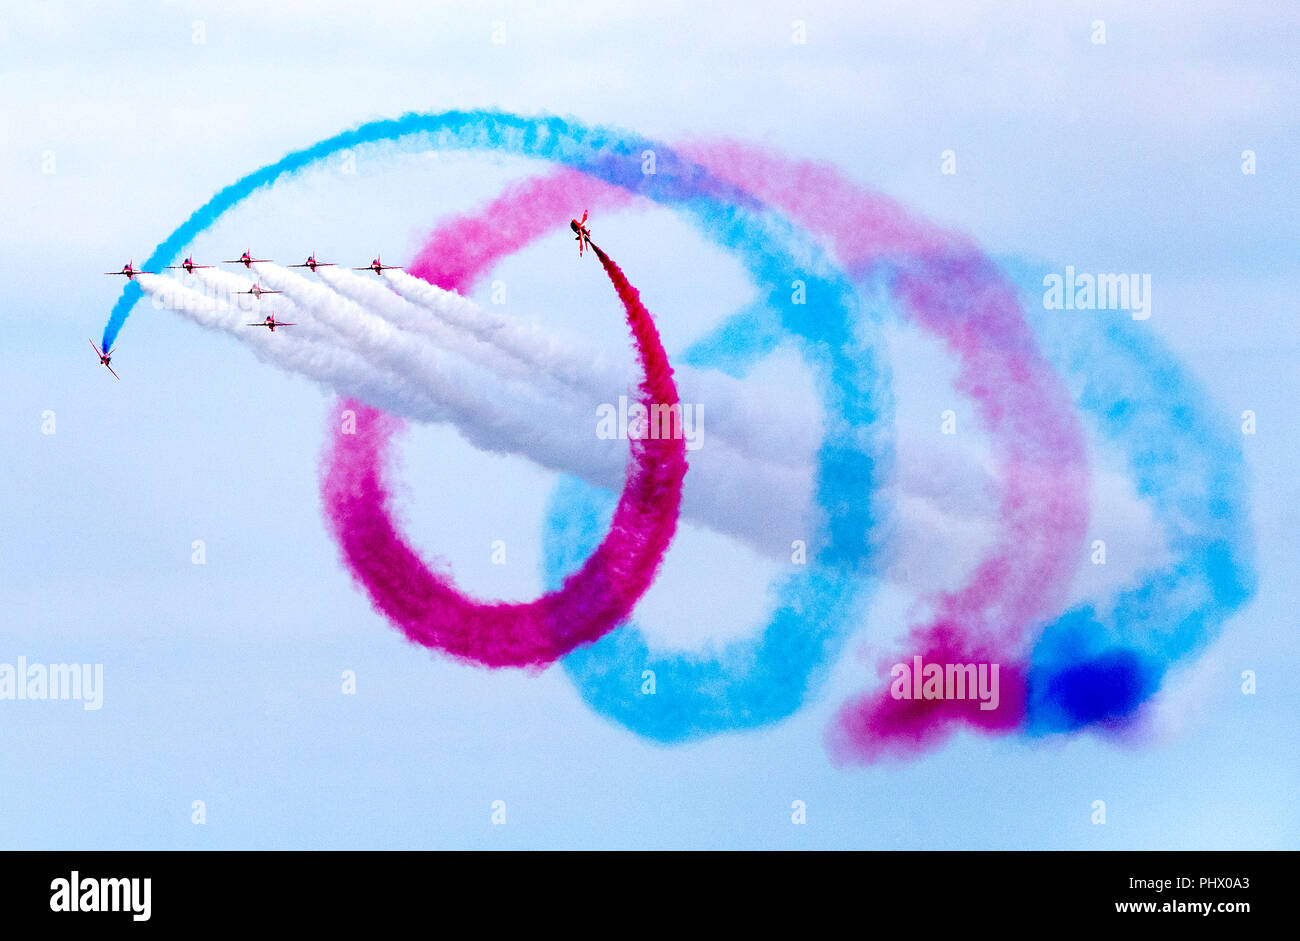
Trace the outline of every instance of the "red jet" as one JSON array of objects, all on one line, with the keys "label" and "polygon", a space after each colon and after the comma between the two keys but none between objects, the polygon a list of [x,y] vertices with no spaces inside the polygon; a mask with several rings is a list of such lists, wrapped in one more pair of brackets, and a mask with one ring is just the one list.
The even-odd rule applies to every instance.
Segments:
[{"label": "red jet", "polygon": [[267,327],[273,334],[277,327],[296,325],[294,323],[280,322],[276,320],[273,313],[265,317],[264,321],[249,323],[246,325],[253,326],[260,326]]},{"label": "red jet", "polygon": [[104,272],[108,275],[125,275],[130,281],[138,274],[152,274],[152,272],[142,271],[133,268],[133,260],[124,265],[121,270],[110,272]]},{"label": "red jet", "polygon": [[215,267],[208,265],[196,265],[192,260],[192,255],[186,257],[180,265],[171,265],[166,267],[173,270],[182,269],[191,274],[195,269],[205,269]]},{"label": "red jet", "polygon": [[262,259],[252,258],[249,251],[245,251],[238,259],[232,260],[224,260],[223,263],[240,263],[244,264],[246,268],[251,268],[252,263],[272,261],[268,259]]},{"label": "red jet", "polygon": [[588,213],[585,209],[581,220],[571,218],[570,227],[576,234],[575,240],[579,243],[579,253],[581,258],[585,247],[589,246],[590,242],[590,232],[586,224]]},{"label": "red jet", "polygon": [[372,270],[377,276],[382,276],[382,270],[399,269],[403,266],[394,266],[381,264],[381,256],[378,255],[368,266],[354,268],[351,270]]},{"label": "red jet", "polygon": [[287,266],[291,268],[297,268],[306,267],[310,269],[314,272],[317,267],[328,266],[334,266],[334,263],[321,263],[316,260],[313,252],[304,263]]},{"label": "red jet", "polygon": [[102,365],[106,367],[115,377],[120,380],[120,376],[118,376],[111,366],[111,357],[114,350],[111,350],[107,353],[103,353],[97,345],[91,340],[91,344],[97,355]]},{"label": "red jet", "polygon": [[241,294],[250,294],[254,296],[258,299],[264,294],[277,294],[282,292],[277,290],[267,290],[260,287],[260,282],[256,282],[249,290],[245,291],[235,292]]}]

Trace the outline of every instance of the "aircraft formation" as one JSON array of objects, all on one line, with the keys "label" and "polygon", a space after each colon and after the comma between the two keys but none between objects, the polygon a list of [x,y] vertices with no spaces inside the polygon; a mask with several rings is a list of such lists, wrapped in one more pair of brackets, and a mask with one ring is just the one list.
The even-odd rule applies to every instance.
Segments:
[{"label": "aircraft formation", "polygon": [[[584,210],[582,219],[571,219],[570,228],[575,234],[580,257],[590,245],[590,230],[587,224],[588,213]],[[400,270],[402,266],[383,264],[381,255],[377,254],[370,264],[351,268],[355,271],[372,271],[380,278],[386,270]],[[273,334],[278,327],[295,326],[290,322],[277,321],[273,312],[262,320],[245,324],[252,327],[265,327]],[[170,270],[184,270],[188,275],[199,269],[209,269],[217,266],[196,264],[191,255],[187,255],[181,264],[165,266]],[[123,276],[132,281],[137,275],[155,273],[135,268],[132,259],[119,270],[104,273],[108,275]],[[224,260],[223,264],[241,264],[250,270],[252,264],[272,260],[252,257],[251,250],[247,250],[237,258]],[[115,350],[102,351],[91,339],[91,345],[103,366],[116,378],[121,379],[111,366],[111,358]],[[319,267],[333,267],[335,263],[317,261],[314,250],[304,262],[288,266],[292,268],[307,268],[314,272]],[[263,295],[281,293],[280,291],[264,289],[258,280],[249,290],[238,293],[251,295],[259,301]]]}]

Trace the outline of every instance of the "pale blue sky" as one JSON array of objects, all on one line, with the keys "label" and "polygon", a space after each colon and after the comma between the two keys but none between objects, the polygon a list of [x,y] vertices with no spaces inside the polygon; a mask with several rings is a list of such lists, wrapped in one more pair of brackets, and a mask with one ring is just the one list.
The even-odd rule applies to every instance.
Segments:
[{"label": "pale blue sky", "polygon": [[[34,5],[1,19],[0,260],[10,341],[4,364],[0,662],[103,662],[105,706],[0,701],[0,847],[551,847],[1176,848],[1297,847],[1297,496],[1297,124],[1300,13],[1271,4],[920,4],[756,3],[726,14],[676,2],[621,5],[307,4],[277,12],[255,3]],[[961,738],[912,765],[846,771],[830,765],[821,736],[839,701],[862,686],[864,658],[896,625],[910,598],[883,590],[821,697],[778,727],[672,748],[649,745],[588,711],[558,668],[536,677],[459,667],[406,644],[352,585],[321,522],[315,475],[331,396],[166,313],[141,304],[121,335],[118,384],[96,367],[85,338],[97,338],[121,284],[99,274],[149,250],[219,187],[291,150],[373,117],[478,106],[563,113],[665,139],[727,134],[829,162],[1004,257],[1153,274],[1155,330],[1229,414],[1256,410],[1260,432],[1246,443],[1260,578],[1259,592],[1174,692],[1181,724],[1155,745]],[[529,167],[486,157],[363,159],[355,179],[310,174],[249,201],[195,244],[202,261],[251,248],[278,260],[402,258],[440,215],[472,206]],[[402,445],[407,531],[479,594],[524,598],[540,590],[540,520],[555,477],[521,459],[480,455],[446,428],[415,428]],[[678,349],[743,303],[750,291],[737,265],[666,213],[610,219],[605,231]],[[687,530],[643,609],[649,630],[678,643],[741,634],[757,615],[767,568],[722,538]],[[501,266],[516,311],[568,335],[622,344],[603,284],[574,278],[563,233]],[[902,435],[930,414],[941,357],[910,333],[891,337]],[[488,565],[488,543],[503,538],[511,564]],[[1260,674],[1257,696],[1238,693],[1242,669]],[[342,670],[358,672],[358,695],[339,695]],[[1090,802],[1107,801],[1108,824],[1089,824]],[[488,823],[495,799],[508,801],[509,824]],[[939,174],[940,152],[956,150],[958,174]],[[794,799],[808,803],[808,825],[790,825]],[[207,565],[190,564],[193,539],[207,542]],[[208,824],[190,824],[194,799],[207,801]],[[806,21],[808,45],[791,44],[792,20]],[[1239,172],[1244,149],[1257,152],[1258,174]],[[39,433],[44,410],[56,412],[57,434]],[[1107,44],[1089,41],[1096,19],[1106,20]]]}]

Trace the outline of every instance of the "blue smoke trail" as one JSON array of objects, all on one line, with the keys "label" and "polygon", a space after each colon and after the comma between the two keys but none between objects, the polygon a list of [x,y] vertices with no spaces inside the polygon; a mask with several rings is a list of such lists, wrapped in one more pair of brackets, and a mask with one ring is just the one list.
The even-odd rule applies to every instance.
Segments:
[{"label": "blue smoke trail", "polygon": [[[231,208],[255,192],[337,153],[372,144],[402,145],[409,150],[491,150],[549,161],[579,168],[608,182],[661,201],[687,203],[704,189],[715,194],[725,211],[759,208],[753,197],[712,179],[703,169],[677,156],[669,148],[638,136],[601,128],[591,128],[556,117],[531,118],[494,111],[452,111],[438,114],[407,114],[399,118],[370,122],[294,152],[237,180],[214,195],[157,246],[142,267],[155,270],[176,260],[183,248]],[[143,292],[132,282],[127,284],[112,311],[103,333],[101,349],[109,350]],[[658,173],[642,173],[641,162],[644,151],[654,151]]]},{"label": "blue smoke trail", "polygon": [[1233,434],[1231,421],[1214,415],[1203,390],[1156,340],[1150,328],[1121,311],[1045,311],[1040,301],[1045,268],[1005,261],[1031,299],[1025,305],[1045,353],[1071,387],[1078,406],[1094,416],[1101,434],[1120,448],[1128,460],[1139,495],[1151,501],[1174,561],[1168,567],[1146,574],[1137,586],[1121,592],[1104,616],[1092,604],[1075,607],[1047,626],[1033,650],[1028,678],[1027,730],[1032,734],[1073,731],[1091,725],[1112,725],[1130,716],[1158,690],[1169,668],[1201,651],[1256,589],[1248,524],[1241,440]]}]

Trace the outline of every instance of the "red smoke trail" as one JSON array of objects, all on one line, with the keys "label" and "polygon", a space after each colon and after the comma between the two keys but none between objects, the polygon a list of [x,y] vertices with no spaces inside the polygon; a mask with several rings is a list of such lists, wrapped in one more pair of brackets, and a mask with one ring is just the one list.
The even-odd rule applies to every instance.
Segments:
[{"label": "red smoke trail", "polygon": [[[391,436],[401,423],[357,402],[343,402],[339,408],[356,413],[355,435],[339,423],[332,452],[326,456],[321,488],[328,521],[341,546],[345,563],[379,609],[416,643],[492,667],[538,667],[551,663],[581,643],[593,641],[630,616],[636,602],[650,585],[676,530],[686,466],[683,437],[629,439],[630,458],[626,482],[606,537],[578,571],[569,576],[560,589],[527,603],[479,602],[459,592],[449,574],[432,571],[395,529],[383,470]],[[680,408],[672,370],[652,318],[619,267],[600,249],[592,244],[622,303],[644,373],[637,398],[641,405]],[[460,265],[451,287],[460,287],[489,264],[490,254]]]}]

